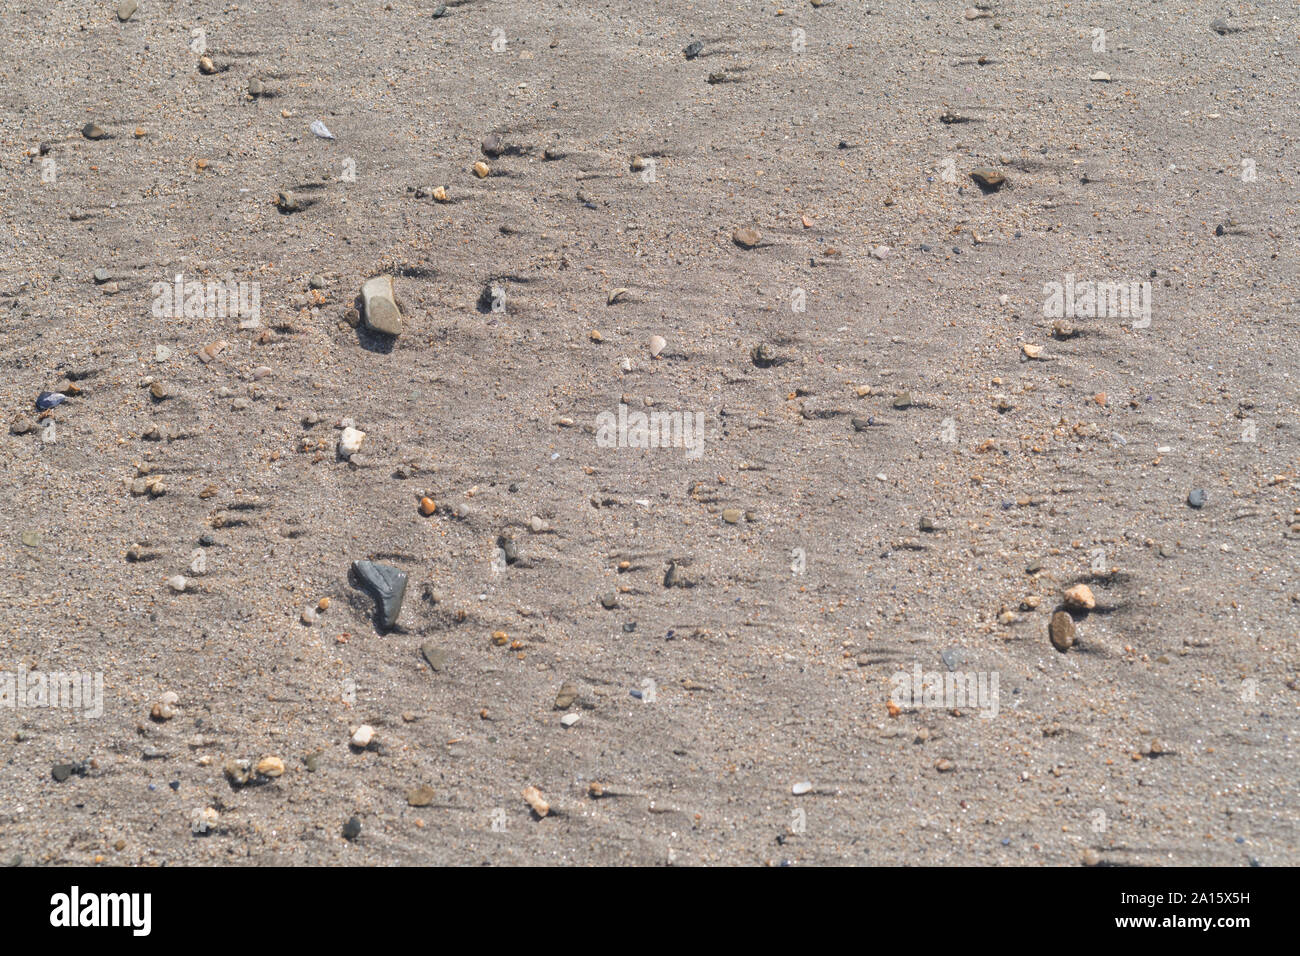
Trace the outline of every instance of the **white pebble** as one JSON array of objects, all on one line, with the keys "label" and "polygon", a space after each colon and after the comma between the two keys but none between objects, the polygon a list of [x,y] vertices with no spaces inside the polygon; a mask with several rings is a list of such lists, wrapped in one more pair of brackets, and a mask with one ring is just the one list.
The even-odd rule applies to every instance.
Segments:
[{"label": "white pebble", "polygon": [[795,795],[802,795],[811,791],[813,786],[811,782],[807,781],[796,782],[792,787],[792,793]]},{"label": "white pebble", "polygon": [[341,457],[347,458],[359,451],[366,437],[366,433],[352,427],[346,427],[341,434],[338,445],[338,452]]},{"label": "white pebble", "polygon": [[219,815],[216,809],[210,807],[193,811],[191,827],[192,833],[196,835],[203,834],[216,827],[219,820]]},{"label": "white pebble", "polygon": [[178,574],[168,578],[165,583],[172,590],[179,593],[186,590],[188,583],[187,579],[182,575]]},{"label": "white pebble", "polygon": [[363,749],[369,746],[374,736],[374,731],[372,727],[368,725],[362,725],[356,729],[352,736],[351,741],[352,746]]},{"label": "white pebble", "polygon": [[576,724],[581,719],[581,715],[576,713],[570,713],[561,718],[560,722],[565,728],[570,728]]},{"label": "white pebble", "polygon": [[657,357],[663,352],[667,345],[666,341],[662,336],[654,335],[648,341],[649,350],[652,357]]}]

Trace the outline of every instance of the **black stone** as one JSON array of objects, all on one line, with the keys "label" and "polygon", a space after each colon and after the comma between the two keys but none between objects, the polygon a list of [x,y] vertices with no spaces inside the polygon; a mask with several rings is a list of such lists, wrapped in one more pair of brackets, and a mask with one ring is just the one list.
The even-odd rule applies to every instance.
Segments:
[{"label": "black stone", "polygon": [[394,626],[400,613],[408,579],[408,574],[394,567],[369,561],[357,561],[351,566],[361,586],[371,594],[377,602],[376,619],[381,628],[390,628]]}]

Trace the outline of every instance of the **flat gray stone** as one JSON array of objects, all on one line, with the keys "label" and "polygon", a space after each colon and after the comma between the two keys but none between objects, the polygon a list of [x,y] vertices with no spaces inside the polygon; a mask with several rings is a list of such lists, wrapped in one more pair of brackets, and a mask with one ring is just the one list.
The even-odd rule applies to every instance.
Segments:
[{"label": "flat gray stone", "polygon": [[405,594],[408,578],[407,573],[391,566],[363,560],[354,562],[352,567],[360,583],[377,601],[377,619],[381,627],[390,628],[394,626],[400,613]]},{"label": "flat gray stone", "polygon": [[389,275],[373,277],[363,285],[362,292],[365,319],[368,326],[376,331],[393,336],[401,335],[402,327],[402,317],[394,299],[392,279]]}]

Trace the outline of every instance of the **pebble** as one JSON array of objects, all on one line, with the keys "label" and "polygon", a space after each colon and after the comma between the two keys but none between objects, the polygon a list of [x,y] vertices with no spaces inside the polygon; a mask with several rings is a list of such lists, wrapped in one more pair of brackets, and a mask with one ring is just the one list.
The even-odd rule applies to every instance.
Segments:
[{"label": "pebble", "polygon": [[1099,71],[1092,74],[1089,79],[1093,82],[1104,82],[1108,83],[1111,82],[1111,75],[1103,71]]},{"label": "pebble", "polygon": [[810,781],[800,781],[792,785],[792,794],[797,796],[807,794],[814,788]]},{"label": "pebble", "polygon": [[415,807],[426,807],[432,804],[436,795],[432,787],[425,785],[410,791],[407,795],[407,801],[410,806]]},{"label": "pebble", "polygon": [[1202,489],[1193,489],[1189,494],[1187,498],[1187,504],[1194,509],[1199,509],[1203,507],[1207,499],[1207,493]]},{"label": "pebble", "polygon": [[187,579],[182,575],[177,574],[166,579],[166,585],[175,592],[180,593],[186,590],[188,583]]},{"label": "pebble", "polygon": [[198,356],[203,363],[207,364],[213,361],[229,344],[223,340],[211,343],[199,350]]},{"label": "pebble", "polygon": [[378,617],[381,628],[390,628],[395,625],[401,610],[408,580],[406,572],[392,566],[364,560],[353,562],[352,567],[361,584],[376,599]]},{"label": "pebble", "polygon": [[576,713],[570,713],[562,717],[560,721],[561,725],[567,729],[572,727],[581,720],[581,715]]},{"label": "pebble", "polygon": [[387,335],[396,336],[402,332],[402,316],[395,302],[391,275],[381,275],[370,279],[363,285],[362,294],[366,324],[374,330]]},{"label": "pebble", "polygon": [[436,503],[433,499],[426,496],[420,499],[419,508],[422,514],[426,516],[434,515],[436,508]]},{"label": "pebble", "polygon": [[306,607],[301,611],[300,620],[304,625],[311,626],[318,622],[319,616],[316,610],[312,607]]},{"label": "pebble", "polygon": [[537,815],[539,817],[544,817],[548,815],[550,807],[539,789],[534,786],[528,786],[523,792],[523,798]]},{"label": "pebble", "polygon": [[1085,584],[1079,584],[1067,589],[1063,595],[1066,606],[1078,609],[1089,610],[1095,609],[1096,605],[1095,597],[1089,586]]},{"label": "pebble", "polygon": [[247,784],[252,774],[251,763],[247,760],[232,759],[223,766],[223,774],[229,780],[231,784],[237,787]]},{"label": "pebble", "polygon": [[106,138],[108,134],[102,127],[95,123],[91,122],[86,124],[81,130],[83,137],[89,140],[98,140]]},{"label": "pebble", "polygon": [[1043,352],[1042,346],[1026,343],[1021,346],[1022,352],[1027,359],[1034,360],[1039,359]]},{"label": "pebble", "polygon": [[65,394],[57,392],[41,392],[36,399],[36,408],[43,411],[56,407],[68,398]]},{"label": "pebble", "polygon": [[1051,642],[1056,649],[1063,653],[1069,650],[1075,643],[1075,625],[1071,616],[1066,611],[1058,611],[1052,615],[1049,626],[1049,634]]},{"label": "pebble", "polygon": [[10,433],[14,435],[21,435],[29,432],[33,430],[35,426],[31,420],[20,414],[15,417],[11,423],[10,428]]},{"label": "pebble", "polygon": [[752,249],[756,247],[761,243],[762,237],[761,232],[755,228],[745,227],[738,227],[733,231],[732,238],[734,243],[744,249]]},{"label": "pebble", "polygon": [[103,284],[109,281],[112,277],[111,273],[106,269],[101,267],[95,269],[92,274],[93,280],[96,284]]},{"label": "pebble", "polygon": [[425,642],[420,648],[422,656],[428,664],[431,670],[435,672],[441,672],[445,670],[447,665],[447,655],[445,651],[437,647],[430,642]]},{"label": "pebble", "polygon": [[610,291],[607,296],[607,305],[611,305],[615,304],[626,297],[629,292],[627,288],[620,287]]},{"label": "pebble", "polygon": [[353,427],[346,427],[341,433],[337,448],[339,457],[345,459],[349,458],[360,450],[367,434]]},{"label": "pebble", "polygon": [[648,347],[651,357],[656,358],[663,352],[667,344],[666,340],[661,335],[652,335],[648,341]]},{"label": "pebble", "polygon": [[198,65],[200,73],[207,75],[214,75],[220,71],[212,59],[209,55],[204,55],[199,58]]},{"label": "pebble", "polygon": [[722,515],[723,520],[729,524],[738,524],[742,519],[744,514],[741,508],[728,508],[723,510]]},{"label": "pebble", "polygon": [[265,95],[267,89],[261,80],[254,78],[249,81],[247,88],[247,92],[249,96],[255,99]]},{"label": "pebble", "polygon": [[214,808],[208,807],[196,812],[191,823],[191,832],[195,835],[203,835],[216,828],[219,821],[219,812]]},{"label": "pebble", "polygon": [[321,138],[333,140],[336,139],[335,135],[331,132],[321,120],[317,119],[310,124],[310,129],[312,133]]},{"label": "pebble", "polygon": [[480,179],[488,177],[491,171],[487,163],[480,160],[475,162],[473,166],[474,175]]},{"label": "pebble", "polygon": [[481,150],[485,156],[495,159],[501,156],[505,150],[505,144],[501,136],[496,133],[491,133],[484,138],[481,144]]},{"label": "pebble", "polygon": [[56,782],[63,783],[73,775],[85,776],[87,771],[86,763],[71,764],[73,763],[62,763],[53,765],[51,772],[52,776]]},{"label": "pebble", "polygon": [[579,695],[578,688],[573,683],[565,681],[561,687],[555,699],[554,705],[554,709],[559,710],[566,710],[576,701]]},{"label": "pebble", "polygon": [[284,213],[289,213],[294,212],[300,209],[300,204],[296,196],[290,191],[285,190],[277,193],[276,205],[279,210]]},{"label": "pebble", "polygon": [[162,694],[152,707],[150,714],[151,718],[157,721],[165,721],[174,718],[178,712],[177,705],[179,701],[178,695],[174,692],[169,691]]},{"label": "pebble", "polygon": [[262,776],[270,778],[276,778],[282,775],[285,771],[285,766],[283,762],[280,758],[272,756],[268,756],[259,761],[255,768],[257,773]]},{"label": "pebble", "polygon": [[978,168],[969,173],[970,177],[984,190],[993,191],[1001,188],[1006,182],[1005,177],[999,172],[990,168]]},{"label": "pebble", "polygon": [[362,824],[358,817],[352,816],[344,825],[341,832],[343,838],[349,841],[353,841],[360,836],[362,829]]},{"label": "pebble", "polygon": [[697,40],[692,42],[684,48],[683,53],[686,59],[691,60],[698,56],[703,51],[703,43]]},{"label": "pebble", "polygon": [[611,592],[605,594],[600,597],[600,602],[602,606],[608,610],[616,609],[619,605],[618,599],[615,593]]},{"label": "pebble", "polygon": [[771,346],[765,343],[754,346],[751,352],[751,359],[755,365],[761,368],[765,368],[773,365],[776,361],[776,352]]},{"label": "pebble", "polygon": [[1088,848],[1083,851],[1081,859],[1084,866],[1093,867],[1097,866],[1103,861],[1101,856],[1095,849]]},{"label": "pebble", "polygon": [[365,749],[370,746],[374,738],[374,729],[369,725],[360,725],[353,733],[350,739],[350,745],[359,749]]},{"label": "pebble", "polygon": [[954,764],[949,759],[940,758],[935,764],[935,770],[941,773],[950,772],[954,769]]},{"label": "pebble", "polygon": [[905,391],[897,394],[893,399],[892,406],[896,409],[902,410],[913,406],[913,399],[910,391]]},{"label": "pebble", "polygon": [[136,12],[138,8],[138,4],[137,0],[122,0],[117,9],[117,16],[120,22],[127,22]]}]

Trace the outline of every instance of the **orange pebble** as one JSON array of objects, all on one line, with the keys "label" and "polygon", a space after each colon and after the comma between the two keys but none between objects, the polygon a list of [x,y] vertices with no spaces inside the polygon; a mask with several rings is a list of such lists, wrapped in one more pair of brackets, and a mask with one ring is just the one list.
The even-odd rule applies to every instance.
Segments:
[{"label": "orange pebble", "polygon": [[426,516],[431,515],[436,511],[436,504],[434,500],[426,496],[421,498],[420,503],[420,511]]}]

